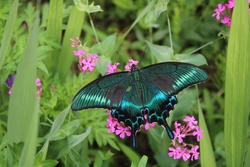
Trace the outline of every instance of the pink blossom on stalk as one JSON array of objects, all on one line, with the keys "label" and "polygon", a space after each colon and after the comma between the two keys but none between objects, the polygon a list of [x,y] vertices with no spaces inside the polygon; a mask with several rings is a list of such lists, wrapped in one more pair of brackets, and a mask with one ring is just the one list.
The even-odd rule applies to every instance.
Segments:
[{"label": "pink blossom on stalk", "polygon": [[227,4],[225,4],[226,7],[231,9],[234,8],[235,0],[229,0]]},{"label": "pink blossom on stalk", "polygon": [[[125,138],[125,136],[129,136],[127,137],[131,136],[130,127],[124,127],[124,125],[121,125],[116,118],[114,118],[110,115],[107,120],[108,124],[107,122],[106,127],[108,127],[109,128],[108,133],[114,133],[120,137],[121,138]],[[109,110],[107,110],[107,114],[109,114],[112,112]]]},{"label": "pink blossom on stalk", "polygon": [[128,127],[124,127],[120,125],[119,126],[118,124],[117,129],[115,132],[116,135],[120,135],[118,136],[123,139],[125,136],[126,135],[127,136],[131,136],[131,132],[129,130],[131,129]]},{"label": "pink blossom on stalk", "polygon": [[173,132],[176,140],[176,138],[177,138],[180,144],[181,143],[183,142],[183,140],[182,138],[184,138],[187,136],[185,134],[181,134],[181,131],[178,127],[175,132],[174,130]]},{"label": "pink blossom on stalk", "polygon": [[226,24],[228,24],[229,29],[231,26],[231,18],[225,17],[221,20],[221,23]]},{"label": "pink blossom on stalk", "polygon": [[77,37],[75,37],[75,41],[73,38],[70,38],[71,44],[72,42],[71,47],[77,47],[77,48],[81,46],[82,44],[79,38]]},{"label": "pink blossom on stalk", "polygon": [[197,125],[198,121],[195,120],[194,116],[190,117],[191,116],[186,116],[183,120],[183,121],[188,123],[188,126],[192,129],[193,129],[197,126],[194,125]]},{"label": "pink blossom on stalk", "polygon": [[41,82],[40,78],[36,78],[36,84],[37,88],[39,86],[41,86]]},{"label": "pink blossom on stalk", "polygon": [[150,126],[154,127],[155,125],[154,121],[153,123],[149,123],[148,120],[147,116],[145,115],[144,114],[145,121],[146,119],[146,124],[144,126],[145,130],[149,130]]},{"label": "pink blossom on stalk", "polygon": [[197,136],[197,141],[200,141],[201,138],[203,138],[203,133],[202,135],[203,131],[203,130],[197,126],[196,127],[195,129],[197,130],[192,133],[193,136]]},{"label": "pink blossom on stalk", "polygon": [[80,49],[77,51],[73,50],[75,51],[73,51],[74,55],[80,57],[78,56],[83,56],[87,51]]},{"label": "pink blossom on stalk", "polygon": [[131,70],[132,65],[137,65],[138,63],[138,61],[134,60],[131,58],[130,57],[129,62],[126,66],[125,64],[125,69],[130,70]]},{"label": "pink blossom on stalk", "polygon": [[[203,139],[202,129],[199,128],[199,126],[197,126],[198,121],[192,116],[187,116],[182,120],[187,123],[185,124],[187,125],[182,125],[178,122],[176,120],[174,124],[175,130],[173,131],[174,135],[174,139],[172,141],[172,147],[169,148],[169,153],[167,154],[171,157],[173,156],[174,159],[183,159],[184,161],[188,161],[186,160],[191,159],[191,161],[196,160],[197,160],[199,156],[199,151],[198,153],[199,146],[191,144],[184,142],[184,139],[193,137],[192,138],[194,139],[193,135],[194,136],[196,136],[195,140],[196,140],[199,142],[202,137]],[[189,141],[191,140],[186,140]]]},{"label": "pink blossom on stalk", "polygon": [[218,8],[214,9],[215,12],[212,16],[212,17],[216,16],[216,19],[219,20],[220,20],[220,16],[225,9],[225,6],[221,4],[218,4]]},{"label": "pink blossom on stalk", "polygon": [[195,160],[199,160],[198,159],[200,153],[197,151],[199,148],[199,146],[197,145],[195,146],[193,146],[190,151],[192,155],[191,157],[191,161]]},{"label": "pink blossom on stalk", "polygon": [[94,70],[94,66],[96,65],[92,58],[88,56],[86,57],[83,59],[82,59],[81,63],[83,64],[82,69],[84,71],[90,71],[90,72]]},{"label": "pink blossom on stalk", "polygon": [[170,147],[169,148],[169,153],[168,154],[169,156],[174,158],[175,159],[180,159],[182,157],[181,152],[181,148],[177,146],[176,148]]},{"label": "pink blossom on stalk", "polygon": [[119,62],[115,62],[114,65],[110,64],[107,65],[108,69],[106,73],[106,75],[107,75],[117,72],[117,67],[120,63]]},{"label": "pink blossom on stalk", "polygon": [[185,148],[181,150],[182,159],[185,161],[187,161],[191,156],[188,149],[186,148]]},{"label": "pink blossom on stalk", "polygon": [[108,127],[109,128],[108,133],[114,133],[116,129],[116,126],[119,124],[117,120],[114,118],[110,116],[109,116],[107,120],[108,124],[107,122],[106,127]]}]

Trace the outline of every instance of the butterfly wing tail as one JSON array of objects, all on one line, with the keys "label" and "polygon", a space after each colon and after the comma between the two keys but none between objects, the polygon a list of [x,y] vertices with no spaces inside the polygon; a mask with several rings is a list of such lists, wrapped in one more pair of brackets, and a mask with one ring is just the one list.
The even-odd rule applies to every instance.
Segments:
[{"label": "butterfly wing tail", "polygon": [[174,135],[172,131],[166,121],[165,120],[163,125],[165,128],[169,137],[171,140],[174,139]]},{"label": "butterfly wing tail", "polygon": [[132,142],[131,144],[133,148],[136,148],[137,144],[136,139],[136,133],[135,129],[132,128],[132,137],[131,135],[132,139],[131,143]]}]

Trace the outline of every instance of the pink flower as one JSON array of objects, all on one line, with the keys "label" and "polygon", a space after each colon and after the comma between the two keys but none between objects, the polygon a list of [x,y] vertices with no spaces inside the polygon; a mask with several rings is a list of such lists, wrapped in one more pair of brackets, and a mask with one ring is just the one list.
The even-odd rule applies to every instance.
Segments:
[{"label": "pink flower", "polygon": [[97,61],[98,59],[98,55],[96,54],[89,54],[89,57],[93,58],[92,59],[92,61]]},{"label": "pink flower", "polygon": [[231,26],[231,18],[229,18],[225,16],[221,21],[221,23],[226,24],[228,24],[229,29]]},{"label": "pink flower", "polygon": [[192,136],[197,136],[197,141],[200,141],[201,138],[203,138],[203,133],[202,135],[203,131],[204,130],[200,129],[197,125],[195,129],[197,130],[192,133],[194,135]]},{"label": "pink flower", "polygon": [[36,86],[41,86],[41,82],[40,78],[36,78]]},{"label": "pink flower", "polygon": [[119,62],[115,62],[114,65],[110,64],[107,65],[108,69],[108,71],[106,72],[106,76],[107,75],[117,72],[117,67],[120,63]]},{"label": "pink flower", "polygon": [[145,127],[144,125],[145,130],[149,130],[150,126],[154,127],[155,125],[154,121],[153,123],[149,123],[148,120],[147,116],[145,114],[144,117],[146,121]]},{"label": "pink flower", "polygon": [[188,123],[188,126],[192,129],[193,129],[197,126],[194,125],[197,125],[198,121],[197,122],[193,116],[192,117],[188,116],[186,116],[183,120],[183,121]]},{"label": "pink flower", "polygon": [[182,157],[181,152],[181,148],[180,147],[172,148],[174,147],[169,147],[169,153],[168,154],[171,158],[173,156],[174,159],[180,159]]},{"label": "pink flower", "polygon": [[40,89],[36,92],[37,95],[41,95],[43,89],[42,88],[38,88]]},{"label": "pink flower", "polygon": [[108,124],[107,122],[106,127],[108,127],[109,128],[108,133],[114,133],[116,129],[116,126],[120,123],[118,123],[117,119],[113,118],[114,117],[109,116],[107,120]]},{"label": "pink flower", "polygon": [[87,57],[89,56],[85,57],[86,58],[82,59],[82,65],[83,63],[82,70],[85,71],[90,71],[90,72],[94,70],[94,66],[96,65],[95,62],[92,61],[91,57]]},{"label": "pink flower", "polygon": [[71,47],[80,47],[82,44],[79,38],[77,37],[74,38],[77,40],[73,40],[75,39],[70,38],[71,44],[72,42]]},{"label": "pink flower", "polygon": [[221,4],[218,4],[218,9],[217,7],[214,11],[216,12],[212,15],[212,17],[216,16],[216,19],[219,20],[220,20],[220,16],[225,9],[225,6]]},{"label": "pink flower", "polygon": [[74,55],[79,57],[80,56],[84,55],[87,51],[80,49],[77,51],[73,50],[75,51],[73,51]]},{"label": "pink flower", "polygon": [[227,4],[225,4],[226,7],[231,9],[234,8],[235,0],[229,0]]},{"label": "pink flower", "polygon": [[176,140],[176,138],[178,138],[178,142],[181,143],[183,142],[183,139],[181,139],[186,137],[186,135],[185,134],[181,134],[181,130],[178,128],[174,131],[173,132]]},{"label": "pink flower", "polygon": [[120,135],[118,136],[123,139],[125,136],[126,135],[127,136],[131,136],[131,132],[129,130],[131,129],[128,127],[124,127],[120,125],[118,125],[117,128],[116,132],[115,130],[116,135]]},{"label": "pink flower", "polygon": [[131,58],[129,60],[129,64],[125,65],[125,69],[130,70],[131,70],[132,65],[137,65],[138,63],[138,61],[134,60]]},{"label": "pink flower", "polygon": [[196,136],[196,140],[198,143],[202,137],[203,139],[202,129],[198,128],[200,127],[196,125],[198,123],[193,116],[187,116],[182,120],[187,123],[185,124],[187,125],[182,125],[176,121],[174,122],[175,131],[173,131],[175,137],[174,138],[172,141],[172,147],[169,148],[169,152],[170,151],[168,155],[171,157],[174,156],[174,159],[181,159],[181,158],[185,161],[186,161],[191,158],[192,162],[193,160],[197,160],[199,156],[199,152],[197,151],[199,147],[188,143],[183,141],[186,139],[185,141],[191,141],[191,140],[186,138],[191,138],[194,139],[193,135],[194,136]]},{"label": "pink flower", "polygon": [[8,94],[12,94],[12,88],[13,88],[12,86],[8,92]]},{"label": "pink flower", "polygon": [[200,153],[197,151],[199,148],[199,146],[197,145],[195,146],[193,146],[190,151],[191,155],[192,153],[191,160],[191,161],[195,160],[199,160],[198,159]]},{"label": "pink flower", "polygon": [[185,149],[181,150],[181,154],[184,161],[187,161],[191,156],[188,149],[187,148],[183,148]]}]

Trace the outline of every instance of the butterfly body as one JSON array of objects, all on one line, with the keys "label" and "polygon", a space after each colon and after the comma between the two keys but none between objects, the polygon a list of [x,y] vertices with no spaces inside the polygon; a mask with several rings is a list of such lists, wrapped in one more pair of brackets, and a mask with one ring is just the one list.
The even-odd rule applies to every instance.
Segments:
[{"label": "butterfly body", "polygon": [[130,72],[120,72],[101,77],[95,80],[84,87],[75,95],[71,108],[74,110],[80,110],[86,108],[105,108],[111,110],[111,115],[119,121],[124,123],[125,126],[131,127],[132,137],[132,147],[136,147],[136,134],[141,125],[145,125],[148,120],[149,123],[156,122],[160,125],[164,126],[170,138],[173,140],[174,136],[165,119],[169,116],[169,112],[174,109],[174,105],[177,104],[177,99],[175,96],[178,92],[191,85],[206,81],[208,77],[206,73],[201,69],[193,65],[185,63],[169,62],[167,63],[161,63],[149,66],[139,69],[134,65],[132,67]]}]

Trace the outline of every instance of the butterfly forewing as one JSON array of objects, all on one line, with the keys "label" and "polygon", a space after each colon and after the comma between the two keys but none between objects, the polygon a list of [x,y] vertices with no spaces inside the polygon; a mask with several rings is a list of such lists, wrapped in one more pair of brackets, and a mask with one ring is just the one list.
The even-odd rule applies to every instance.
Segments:
[{"label": "butterfly forewing", "polygon": [[71,105],[72,110],[79,110],[87,108],[105,108],[110,109],[117,108],[119,107],[122,100],[123,96],[131,82],[130,72],[121,72],[102,77],[95,80],[84,87],[76,94],[73,100],[72,107]]},{"label": "butterfly forewing", "polygon": [[145,67],[140,70],[142,76],[155,85],[161,90],[164,91],[167,95],[171,96],[176,94],[185,88],[194,84],[205,82],[208,78],[208,76],[205,71],[191,64],[183,63],[171,62],[167,62],[169,63],[161,63],[150,66]]}]

